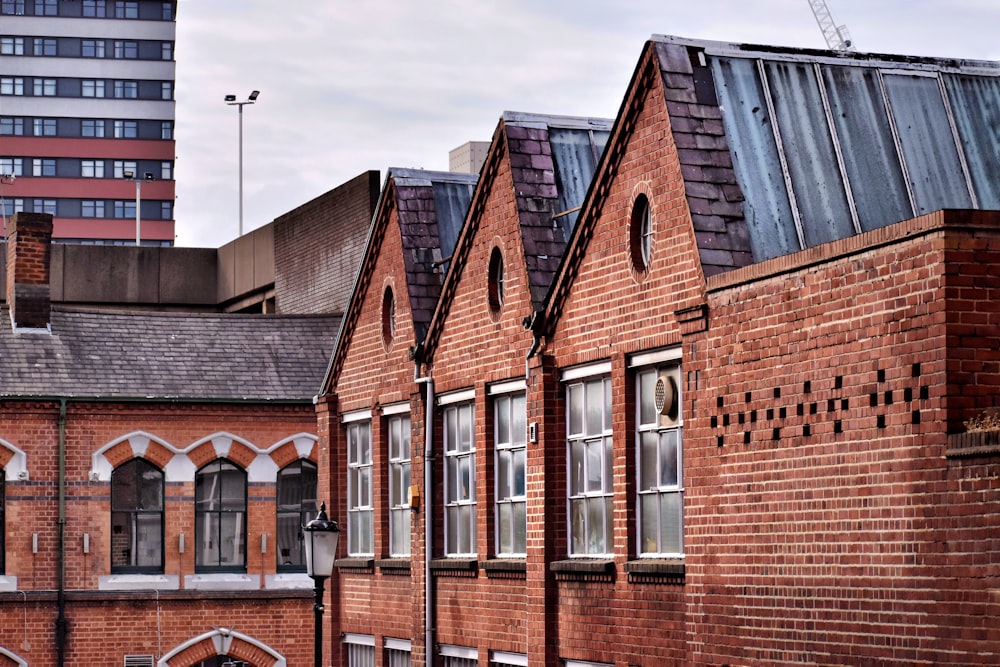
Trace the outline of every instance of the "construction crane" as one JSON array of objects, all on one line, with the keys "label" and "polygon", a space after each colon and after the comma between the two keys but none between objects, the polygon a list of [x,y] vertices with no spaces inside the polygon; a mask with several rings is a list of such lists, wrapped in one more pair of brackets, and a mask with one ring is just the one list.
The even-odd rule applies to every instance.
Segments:
[{"label": "construction crane", "polygon": [[822,33],[829,49],[841,51],[854,51],[855,47],[847,29],[846,25],[837,26],[824,0],[808,0],[811,9]]}]

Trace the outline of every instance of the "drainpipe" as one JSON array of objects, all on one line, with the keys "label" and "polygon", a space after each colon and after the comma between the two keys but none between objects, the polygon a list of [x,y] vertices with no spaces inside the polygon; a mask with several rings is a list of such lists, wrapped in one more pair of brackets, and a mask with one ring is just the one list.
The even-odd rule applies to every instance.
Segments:
[{"label": "drainpipe", "polygon": [[68,624],[65,613],[65,566],[66,482],[66,419],[67,401],[64,397],[60,401],[58,424],[58,550],[57,573],[58,586],[57,593],[57,617],[55,627],[55,635],[58,667],[65,667],[65,644],[68,628]]},{"label": "drainpipe", "polygon": [[415,357],[414,382],[419,385],[423,383],[425,390],[424,434],[424,474],[423,487],[424,501],[424,589],[425,667],[434,667],[434,645],[436,632],[434,610],[434,594],[430,567],[432,555],[433,535],[433,512],[431,503],[433,448],[433,412],[434,392],[433,381],[430,376],[420,377],[421,361]]}]

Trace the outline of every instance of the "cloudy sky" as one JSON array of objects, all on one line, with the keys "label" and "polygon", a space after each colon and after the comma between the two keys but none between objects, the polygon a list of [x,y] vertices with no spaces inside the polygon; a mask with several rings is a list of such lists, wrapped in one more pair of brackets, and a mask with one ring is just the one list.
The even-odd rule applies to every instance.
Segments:
[{"label": "cloudy sky", "polygon": [[[723,41],[821,48],[826,47],[807,0],[617,0],[323,0],[304,4],[271,0],[180,0],[177,21],[177,205],[177,246],[218,247],[238,236],[238,112],[222,100],[228,92],[244,100],[251,90],[261,90],[257,103],[244,109],[244,232],[254,229],[367,170],[407,167],[447,170],[448,151],[470,140],[489,140],[503,110],[610,118],[616,114],[645,40],[654,33]],[[1000,0],[826,0],[836,22],[847,26],[859,51],[1000,60]]]}]

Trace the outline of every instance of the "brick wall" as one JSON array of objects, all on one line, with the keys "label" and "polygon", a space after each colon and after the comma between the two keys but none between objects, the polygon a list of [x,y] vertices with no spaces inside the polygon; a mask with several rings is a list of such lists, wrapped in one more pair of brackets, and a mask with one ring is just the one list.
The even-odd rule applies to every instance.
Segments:
[{"label": "brick wall", "polygon": [[276,308],[279,313],[336,313],[346,311],[358,265],[362,256],[371,220],[375,210],[379,191],[379,172],[368,171],[274,220],[274,249]]}]

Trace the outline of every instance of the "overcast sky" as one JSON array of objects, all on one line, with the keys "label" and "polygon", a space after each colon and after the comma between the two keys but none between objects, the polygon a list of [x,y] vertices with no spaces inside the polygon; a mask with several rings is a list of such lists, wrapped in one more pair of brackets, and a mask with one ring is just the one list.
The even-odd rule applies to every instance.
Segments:
[{"label": "overcast sky", "polygon": [[[326,0],[304,3],[269,0],[180,0],[177,21],[176,139],[177,143],[177,246],[219,247],[238,236],[238,112],[222,100],[228,92],[244,99],[254,89],[262,91],[255,105],[244,107],[244,232],[254,229],[367,170],[407,167],[448,170],[448,151],[470,140],[489,140],[503,111],[606,117],[615,116],[645,41],[654,33],[723,41],[826,48],[807,0],[381,0]],[[859,51],[1000,61],[1000,0],[826,0],[834,19],[848,28]]]}]

